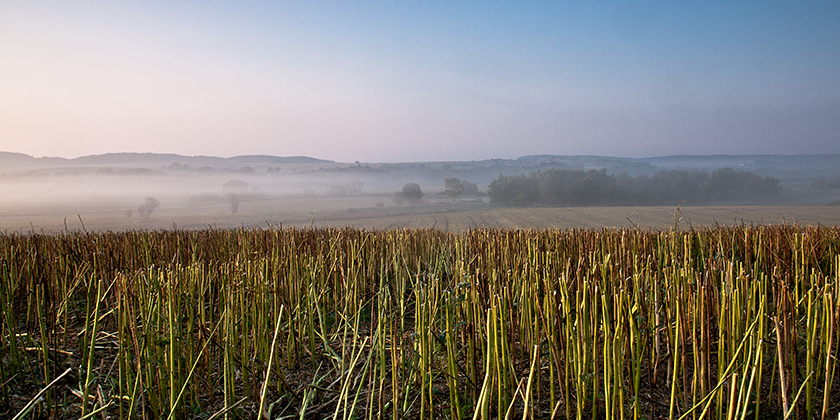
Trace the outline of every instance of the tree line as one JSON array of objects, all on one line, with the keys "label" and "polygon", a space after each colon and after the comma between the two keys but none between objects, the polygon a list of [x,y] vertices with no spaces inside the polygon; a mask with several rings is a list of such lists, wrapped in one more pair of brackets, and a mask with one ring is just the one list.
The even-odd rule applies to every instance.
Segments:
[{"label": "tree line", "polygon": [[627,174],[608,175],[605,169],[587,170],[550,169],[531,173],[509,176],[501,175],[488,186],[488,193],[491,204],[506,206],[604,206],[627,205],[670,205],[682,202],[692,204],[737,203],[764,201],[778,196],[781,191],[781,185],[778,179],[768,176],[762,177],[753,173],[729,168],[721,168],[712,172],[681,170],[663,170],[651,175],[631,176]]}]

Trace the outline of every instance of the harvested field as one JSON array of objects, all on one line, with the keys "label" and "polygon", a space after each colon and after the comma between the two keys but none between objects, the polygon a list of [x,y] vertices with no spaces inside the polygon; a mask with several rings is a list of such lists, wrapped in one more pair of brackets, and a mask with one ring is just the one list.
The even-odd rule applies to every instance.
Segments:
[{"label": "harvested field", "polygon": [[456,234],[433,230],[376,230],[296,228],[141,231],[0,235],[0,417],[33,418],[265,418],[404,419],[585,418],[835,418],[840,408],[840,389],[837,384],[838,324],[840,317],[840,229],[789,225],[645,231],[633,229],[512,230],[474,229]]},{"label": "harvested field", "polygon": [[525,229],[622,227],[660,230],[674,228],[676,214],[679,227],[788,224],[840,226],[840,206],[701,206],[673,207],[623,207],[497,208],[474,202],[453,203],[442,201],[410,206],[385,205],[389,197],[360,197],[356,198],[297,198],[243,201],[236,214],[232,214],[228,203],[199,204],[164,200],[148,219],[126,215],[130,203],[117,202],[107,206],[78,203],[42,204],[26,207],[16,206],[12,203],[0,204],[0,231],[15,232],[59,232],[84,228],[90,231],[137,229],[194,229],[283,226],[352,227],[363,229],[385,229],[418,228],[457,232],[473,228],[520,228]]}]

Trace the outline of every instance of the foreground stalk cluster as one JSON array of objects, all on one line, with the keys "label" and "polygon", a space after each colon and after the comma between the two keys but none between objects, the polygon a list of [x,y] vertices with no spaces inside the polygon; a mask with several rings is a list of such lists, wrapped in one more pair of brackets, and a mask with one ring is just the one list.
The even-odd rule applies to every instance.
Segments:
[{"label": "foreground stalk cluster", "polygon": [[838,418],[840,387],[837,373],[840,247],[840,228],[787,226],[741,227],[683,231],[593,230],[472,230],[457,235],[431,230],[369,231],[349,229],[274,229],[0,235],[0,418],[333,418],[339,419],[646,418],[695,419]]}]

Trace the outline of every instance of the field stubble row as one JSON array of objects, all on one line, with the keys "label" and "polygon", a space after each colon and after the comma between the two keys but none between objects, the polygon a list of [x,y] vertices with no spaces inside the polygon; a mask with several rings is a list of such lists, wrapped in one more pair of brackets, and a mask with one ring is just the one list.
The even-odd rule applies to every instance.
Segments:
[{"label": "field stubble row", "polygon": [[417,229],[378,231],[325,228],[291,228],[0,235],[0,309],[0,414],[70,418],[102,413],[113,418],[207,418],[214,414],[228,418],[509,418],[780,418],[827,418],[840,412],[840,387],[836,387],[840,228],[769,225],[650,231],[627,229],[520,230],[472,229],[457,234]]}]

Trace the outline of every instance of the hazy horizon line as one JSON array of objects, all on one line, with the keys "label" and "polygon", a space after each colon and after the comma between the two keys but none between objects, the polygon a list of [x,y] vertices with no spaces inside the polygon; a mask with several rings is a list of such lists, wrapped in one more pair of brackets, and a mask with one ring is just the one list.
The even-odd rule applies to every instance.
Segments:
[{"label": "hazy horizon line", "polygon": [[508,160],[512,161],[526,159],[555,158],[600,158],[638,160],[689,157],[713,158],[718,157],[775,157],[840,156],[840,153],[798,153],[794,154],[776,153],[748,153],[742,154],[734,153],[694,154],[678,154],[635,157],[616,155],[582,154],[565,154],[543,153],[522,155],[515,157],[500,157],[464,160],[405,160],[381,161],[337,160],[327,159],[309,155],[246,154],[226,156],[207,154],[186,154],[170,152],[107,152],[81,155],[73,157],[44,155],[38,156],[23,152],[0,150],[0,153],[24,156],[35,159],[50,159],[75,160],[93,157],[99,157],[111,155],[136,155],[169,156],[192,158],[209,158],[222,159],[253,158],[263,157],[292,159],[297,158],[312,159],[326,163],[416,163],[437,162],[441,163],[452,162],[475,162],[499,160]]}]

